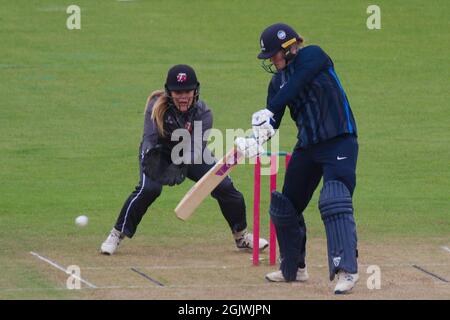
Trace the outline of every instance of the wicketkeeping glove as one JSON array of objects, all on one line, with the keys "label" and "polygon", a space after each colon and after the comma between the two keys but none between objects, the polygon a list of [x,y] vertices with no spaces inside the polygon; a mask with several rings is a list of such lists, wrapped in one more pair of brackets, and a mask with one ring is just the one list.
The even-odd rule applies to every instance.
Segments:
[{"label": "wicketkeeping glove", "polygon": [[184,164],[176,165],[172,163],[167,168],[160,176],[158,180],[161,184],[166,185],[173,186],[173,185],[182,183],[186,177],[187,173],[187,168]]},{"label": "wicketkeeping glove", "polygon": [[145,150],[142,161],[142,165],[143,171],[149,178],[160,183],[164,185],[168,185],[172,186],[176,184],[180,184],[185,179],[187,172],[187,168],[184,164],[176,165],[172,163],[171,158],[171,153],[169,149],[160,144],[159,144],[154,147],[150,149]]}]

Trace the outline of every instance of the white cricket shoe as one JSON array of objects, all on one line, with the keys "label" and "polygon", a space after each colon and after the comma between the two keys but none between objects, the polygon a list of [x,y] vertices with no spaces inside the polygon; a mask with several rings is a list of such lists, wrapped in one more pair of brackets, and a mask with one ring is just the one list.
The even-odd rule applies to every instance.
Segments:
[{"label": "white cricket shoe", "polygon": [[359,274],[351,274],[341,270],[337,272],[337,283],[335,288],[334,291],[335,294],[345,294],[350,292],[353,288],[357,282],[359,278]]},{"label": "white cricket shoe", "polygon": [[[268,273],[265,277],[268,281],[275,282],[287,282],[282,273],[281,270],[276,271],[271,273]],[[307,267],[305,265],[305,268],[298,268],[296,279],[294,281],[304,282],[308,280],[309,276],[307,271]]]},{"label": "white cricket shoe", "polygon": [[[254,234],[247,232],[246,228],[245,230],[238,232],[234,233],[233,236],[234,236],[237,248],[242,249],[253,249],[253,235]],[[267,240],[260,238],[259,241],[259,250],[263,250],[268,247],[269,244]]]},{"label": "white cricket shoe", "polygon": [[111,255],[116,251],[122,239],[125,237],[124,234],[114,228],[113,228],[110,233],[106,240],[102,243],[101,248],[101,250],[100,250],[102,254]]}]

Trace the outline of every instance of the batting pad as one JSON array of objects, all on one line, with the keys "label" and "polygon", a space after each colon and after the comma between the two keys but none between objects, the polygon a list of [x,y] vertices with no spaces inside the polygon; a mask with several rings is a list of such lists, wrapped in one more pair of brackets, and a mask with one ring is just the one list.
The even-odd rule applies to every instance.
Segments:
[{"label": "batting pad", "polygon": [[342,270],[351,273],[357,273],[357,242],[356,227],[353,215],[353,211],[352,198],[350,192],[346,186],[340,181],[333,180],[325,183],[321,191],[319,201],[319,207],[326,231],[328,252],[328,257],[330,276],[330,280],[333,280],[337,271]]},{"label": "batting pad", "polygon": [[292,281],[296,280],[298,268],[302,252],[302,248],[301,245],[305,237],[305,233],[299,225],[297,212],[288,198],[279,192],[274,191],[272,194],[270,208],[270,216],[275,227],[280,250],[280,254],[282,258],[280,268],[284,277],[288,281]]}]

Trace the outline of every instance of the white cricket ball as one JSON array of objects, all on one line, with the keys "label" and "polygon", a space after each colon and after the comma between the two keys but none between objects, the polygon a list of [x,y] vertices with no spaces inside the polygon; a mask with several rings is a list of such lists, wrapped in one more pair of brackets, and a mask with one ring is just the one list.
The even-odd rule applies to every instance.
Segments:
[{"label": "white cricket ball", "polygon": [[87,225],[88,223],[88,217],[84,215],[80,215],[82,216],[78,216],[75,220],[75,224],[80,227],[83,227]]}]

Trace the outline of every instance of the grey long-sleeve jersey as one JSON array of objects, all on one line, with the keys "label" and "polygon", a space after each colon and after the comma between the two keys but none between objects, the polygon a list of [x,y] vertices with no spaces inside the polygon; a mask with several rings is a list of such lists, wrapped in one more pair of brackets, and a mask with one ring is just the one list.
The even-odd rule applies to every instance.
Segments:
[{"label": "grey long-sleeve jersey", "polygon": [[[202,156],[207,143],[207,130],[211,129],[213,120],[212,113],[204,101],[200,100],[196,102],[194,106],[184,113],[177,110],[175,106],[170,106],[165,113],[164,118],[164,129],[166,136],[164,137],[159,134],[156,123],[151,117],[153,107],[158,97],[154,97],[148,101],[145,113],[144,124],[144,129],[143,136],[140,148],[141,158],[144,151],[158,144],[162,144],[166,146],[171,150],[180,143],[190,151],[189,160],[186,155],[182,155],[185,162],[190,161],[190,163],[197,163]],[[188,131],[190,135],[189,141],[179,135],[180,132],[176,132],[177,129],[184,129],[185,135]],[[190,148],[185,144],[190,143]]]}]

